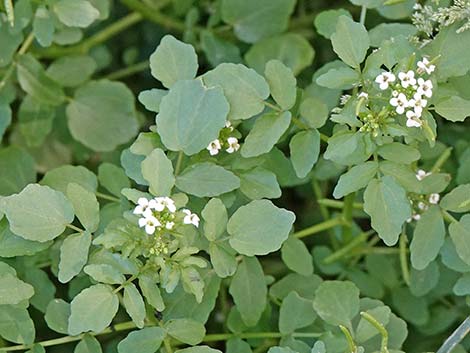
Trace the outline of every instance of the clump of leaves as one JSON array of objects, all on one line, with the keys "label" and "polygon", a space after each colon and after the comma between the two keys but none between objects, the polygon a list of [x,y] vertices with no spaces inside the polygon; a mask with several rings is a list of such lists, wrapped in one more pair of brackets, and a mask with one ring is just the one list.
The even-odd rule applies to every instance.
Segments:
[{"label": "clump of leaves", "polygon": [[253,353],[420,352],[440,349],[439,353],[469,349],[469,342],[462,340],[467,327],[470,263],[470,144],[466,119],[470,114],[470,32],[465,30],[467,2],[461,1],[438,11],[447,14],[437,32],[432,25],[424,46],[412,38],[425,30],[412,12],[428,9],[411,1],[337,1],[344,8],[332,8],[331,2],[222,0],[218,1],[140,0],[57,0],[51,1],[5,0],[0,17],[0,265],[0,350],[38,353],[50,348],[74,352],[163,353]]}]

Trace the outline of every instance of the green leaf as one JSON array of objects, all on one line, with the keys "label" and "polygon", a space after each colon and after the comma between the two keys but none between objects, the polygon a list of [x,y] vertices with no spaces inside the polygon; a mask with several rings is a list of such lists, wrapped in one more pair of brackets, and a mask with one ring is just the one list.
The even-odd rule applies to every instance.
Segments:
[{"label": "green leaf", "polygon": [[38,242],[27,240],[23,238],[16,235],[10,231],[7,220],[3,219],[4,220],[0,220],[0,257],[11,258],[9,257],[24,256],[30,256],[42,251],[46,249],[50,246],[52,242]]},{"label": "green leaf", "polygon": [[50,301],[47,307],[45,316],[45,320],[49,328],[59,333],[68,334],[68,321],[70,314],[70,304],[61,299],[54,299]]},{"label": "green leaf", "polygon": [[175,353],[223,353],[219,350],[211,348],[208,346],[194,346],[196,347],[191,347],[180,350],[175,351]]},{"label": "green leaf", "polygon": [[258,0],[256,3],[248,0],[223,0],[221,9],[222,13],[222,19],[228,24],[233,25],[236,36],[243,41],[250,43],[254,43],[264,38],[283,32],[287,27],[289,18],[293,11],[295,6],[295,0]]},{"label": "green leaf", "polygon": [[0,305],[0,336],[9,341],[21,344],[31,344],[34,342],[35,334],[35,329],[34,324],[26,308],[18,306],[6,305]]},{"label": "green leaf", "polygon": [[48,76],[39,62],[30,54],[28,54],[19,56],[17,63],[17,74],[19,83],[22,89],[41,103],[57,106],[61,104],[65,101],[65,96],[63,91],[59,84],[57,83]]},{"label": "green leaf", "polygon": [[144,321],[146,314],[145,309],[145,305],[142,297],[136,287],[133,283],[129,283],[124,286],[124,290],[123,303],[126,310],[129,315],[138,328],[144,328]]},{"label": "green leaf", "polygon": [[280,61],[275,59],[268,62],[266,65],[264,73],[270,89],[271,94],[274,99],[279,105],[279,106],[285,110],[290,109],[295,104],[297,92],[297,82],[290,68],[289,68]]},{"label": "green leaf", "polygon": [[58,18],[61,22],[67,26],[72,27],[79,27],[84,28],[90,25],[99,18],[100,14],[98,10],[89,3],[91,2],[84,0],[60,0],[53,4],[53,9]]},{"label": "green leaf", "polygon": [[75,211],[75,213],[81,224],[90,232],[96,231],[99,225],[99,204],[94,193],[91,192],[80,185],[74,183],[70,183],[67,188],[67,197],[71,202]]},{"label": "green leaf", "polygon": [[90,78],[97,68],[97,65],[95,61],[92,57],[84,55],[77,55],[75,56],[65,56],[60,58],[55,61],[48,67],[47,72],[48,76],[49,76],[64,87],[74,87],[84,83]]},{"label": "green leaf", "polygon": [[53,127],[53,123],[56,112],[54,107],[40,103],[40,102],[30,96],[26,96],[21,103],[18,114],[19,130],[24,138],[27,146],[39,146],[43,144],[47,136],[51,131]]},{"label": "green leaf", "polygon": [[227,225],[227,230],[231,237],[229,241],[231,246],[240,253],[247,256],[260,255],[265,255],[271,252],[277,251],[281,246],[283,242],[287,239],[295,219],[294,213],[281,208],[277,208],[271,201],[265,200],[255,200],[246,205],[239,208],[231,217]]},{"label": "green leaf", "polygon": [[200,163],[194,164],[184,170],[176,179],[176,185],[181,191],[200,197],[211,197],[232,191],[240,187],[240,180],[236,175],[222,167],[209,162]]},{"label": "green leaf", "polygon": [[328,145],[323,157],[326,159],[342,165],[352,165],[367,160],[369,155],[366,153],[363,135],[359,132],[341,132],[335,134],[328,139]]},{"label": "green leaf", "polygon": [[165,337],[165,332],[162,328],[156,327],[149,327],[137,331],[133,331],[128,334],[118,345],[117,349],[119,353],[133,353],[137,352],[142,353],[155,353],[160,347]]},{"label": "green leaf", "polygon": [[108,264],[91,264],[84,267],[84,272],[97,281],[108,284],[121,284],[125,281],[125,277],[119,270],[112,266]]},{"label": "green leaf", "polygon": [[264,73],[266,63],[272,59],[276,59],[282,62],[293,71],[294,75],[298,75],[303,69],[311,65],[315,54],[314,50],[308,41],[302,35],[294,33],[287,33],[282,35],[267,38],[252,45],[245,55],[245,59],[249,66],[256,70],[260,74]]},{"label": "green leaf", "polygon": [[237,269],[236,253],[228,244],[224,243],[214,242],[209,243],[209,253],[211,262],[215,271],[219,277],[224,278],[229,277],[233,275]]},{"label": "green leaf", "polygon": [[421,158],[421,154],[416,148],[396,142],[391,143],[382,145],[377,149],[377,153],[383,158],[390,161],[402,164],[410,164],[420,159]]},{"label": "green leaf", "polygon": [[209,63],[214,67],[226,62],[237,63],[243,62],[240,54],[240,50],[237,45],[227,40],[223,39],[216,35],[210,30],[202,30],[200,37],[202,50],[203,50],[206,56]]},{"label": "green leaf", "polygon": [[0,144],[2,141],[3,137],[6,130],[10,125],[12,121],[12,111],[9,105],[5,103],[0,102]]},{"label": "green leaf", "polygon": [[316,79],[316,83],[320,86],[332,89],[350,89],[358,85],[360,79],[360,75],[357,71],[345,66],[346,67],[334,68],[330,69],[325,73],[321,75]]},{"label": "green leaf", "polygon": [[0,21],[0,41],[2,44],[2,49],[0,52],[0,67],[4,67],[11,62],[18,48],[21,44],[24,38],[21,31],[16,32],[11,30],[10,25],[5,21]]},{"label": "green leaf", "polygon": [[257,167],[253,169],[240,174],[240,190],[248,197],[253,200],[257,199],[268,198],[279,198],[282,193],[276,178],[276,175],[270,171],[261,167]]},{"label": "green leaf", "polygon": [[470,101],[462,98],[458,96],[451,96],[438,101],[435,105],[435,111],[446,119],[453,122],[463,122],[470,114]]},{"label": "green leaf", "polygon": [[333,192],[333,196],[338,199],[351,193],[361,189],[367,186],[372,178],[375,176],[378,171],[378,166],[377,162],[370,161],[353,167],[345,173],[341,175],[335,188]]},{"label": "green leaf", "polygon": [[178,80],[190,80],[196,77],[198,66],[197,56],[194,49],[191,45],[182,42],[170,35],[165,35],[162,39],[159,45],[150,57],[150,67],[152,76],[161,81],[164,86],[168,88],[172,87]]},{"label": "green leaf", "polygon": [[7,197],[4,211],[9,222],[11,231],[17,235],[29,240],[44,242],[55,238],[65,230],[66,225],[72,222],[74,218],[74,212],[72,206],[62,193],[56,191],[46,186],[42,186],[38,184],[30,184],[18,194]]},{"label": "green leaf", "polygon": [[102,331],[109,325],[116,314],[119,306],[119,301],[117,296],[113,291],[112,287],[101,284],[97,284],[81,291],[71,302],[71,313],[69,321],[68,331],[70,335],[76,335],[83,332],[92,331],[98,333]]},{"label": "green leaf", "polygon": [[410,277],[410,290],[413,295],[417,297],[423,296],[429,293],[438,284],[440,275],[439,266],[436,261],[432,261],[427,267],[422,270],[412,269]]},{"label": "green leaf", "polygon": [[204,325],[194,320],[188,319],[173,319],[166,322],[164,327],[167,332],[167,334],[181,342],[191,345],[196,345],[201,342],[204,338],[206,331]]},{"label": "green leaf", "polygon": [[333,49],[343,61],[350,66],[358,69],[360,64],[364,60],[369,46],[369,37],[367,31],[363,25],[355,22],[347,16],[339,16],[336,26],[336,31],[331,36],[331,38]]},{"label": "green leaf", "polygon": [[309,325],[315,321],[316,314],[313,308],[312,301],[302,298],[295,291],[291,291],[287,297],[285,297],[280,308],[279,319],[279,332],[285,335],[290,334],[298,329]]},{"label": "green leaf", "polygon": [[24,275],[24,280],[33,286],[34,290],[34,294],[32,298],[31,296],[30,302],[35,308],[44,313],[46,312],[47,306],[51,300],[53,300],[56,292],[56,288],[54,283],[49,279],[48,274],[44,271],[38,268],[34,268],[27,271]]},{"label": "green leaf", "polygon": [[148,303],[152,306],[157,310],[161,312],[165,309],[165,304],[162,298],[159,287],[156,284],[156,280],[150,275],[144,274],[139,275],[139,285],[144,296]]},{"label": "green leaf", "polygon": [[452,222],[449,226],[449,232],[458,254],[461,259],[468,265],[470,265],[470,215],[465,215],[457,222]]},{"label": "green leaf", "polygon": [[331,35],[335,32],[338,19],[342,16],[346,16],[351,17],[351,14],[345,9],[340,8],[338,9],[333,9],[320,12],[315,18],[314,23],[316,29],[319,34],[328,39],[330,39]]},{"label": "green leaf", "polygon": [[56,190],[66,194],[67,190],[69,184],[74,183],[79,185],[91,192],[95,193],[98,185],[97,179],[94,173],[82,166],[77,166],[65,165],[48,171],[41,181],[40,180],[41,185],[46,185]]},{"label": "green leaf", "polygon": [[263,270],[258,260],[254,257],[244,257],[237,270],[230,284],[229,291],[244,322],[248,326],[254,326],[259,320],[265,308],[267,302],[266,298],[267,294],[267,288],[265,282]]},{"label": "green leaf", "polygon": [[80,142],[92,150],[102,152],[114,150],[118,145],[126,143],[137,134],[138,126],[135,113],[133,93],[122,83],[103,80],[101,81],[92,81],[80,87],[75,93],[74,97],[68,105],[66,109],[68,120],[68,126],[73,137]]},{"label": "green leaf", "polygon": [[167,90],[159,89],[151,89],[149,90],[141,91],[138,97],[139,102],[143,104],[147,110],[151,111],[156,112],[158,113],[160,109],[160,105],[162,98],[166,96],[169,92]]},{"label": "green leaf", "polygon": [[8,273],[0,275],[0,305],[10,304],[11,305],[19,304],[21,302],[30,298],[34,295],[34,288],[29,284],[24,282],[19,279],[14,275]]},{"label": "green leaf", "polygon": [[410,203],[403,188],[395,181],[393,177],[385,176],[380,180],[374,179],[369,182],[364,194],[364,211],[371,216],[372,228],[376,230],[380,238],[389,246],[396,244],[404,222],[411,216],[411,210]]},{"label": "green leaf", "polygon": [[453,293],[458,296],[466,296],[470,294],[470,274],[466,273],[459,278],[453,287]]},{"label": "green leaf", "polygon": [[21,191],[27,184],[35,182],[36,178],[35,163],[33,158],[26,152],[14,146],[10,146],[5,148],[0,149],[0,195],[7,196]]},{"label": "green leaf", "polygon": [[244,143],[241,148],[241,155],[246,158],[255,157],[270,152],[273,147],[288,128],[291,121],[291,113],[287,111],[282,113],[276,112],[267,113],[257,119],[252,129],[246,138]]},{"label": "green leaf", "polygon": [[226,231],[226,227],[228,219],[227,210],[221,199],[213,198],[207,203],[201,213],[204,220],[204,234],[207,239],[211,241],[215,240],[222,235]]},{"label": "green leaf", "polygon": [[169,196],[175,183],[175,179],[173,165],[166,155],[163,150],[157,148],[148,155],[141,164],[143,177],[149,182],[149,191],[153,194],[159,196]]},{"label": "green leaf", "polygon": [[55,28],[53,18],[50,13],[45,6],[38,6],[37,10],[36,10],[33,22],[33,32],[35,37],[39,44],[43,47],[48,47],[52,44]]},{"label": "green leaf", "polygon": [[468,195],[470,195],[470,184],[463,184],[465,185],[460,185],[455,188],[449,193],[443,197],[440,203],[440,207],[448,211],[461,213],[470,211],[470,199]]},{"label": "green leaf", "polygon": [[399,36],[403,36],[407,38],[416,34],[417,30],[415,26],[407,23],[381,23],[369,31],[371,46],[376,47],[380,47],[382,43],[386,40],[390,40]]},{"label": "green leaf", "polygon": [[300,110],[300,115],[307,123],[311,128],[319,128],[325,125],[328,118],[329,113],[329,109],[326,103],[318,98],[308,97],[301,101]]},{"label": "green leaf", "polygon": [[90,335],[85,335],[75,348],[74,353],[102,353],[101,345],[100,344],[98,340],[94,337]]},{"label": "green leaf", "polygon": [[275,298],[279,300],[283,300],[292,290],[296,291],[301,297],[309,299],[313,299],[315,291],[323,280],[320,277],[314,274],[310,276],[304,276],[294,273],[290,273],[272,285],[270,288],[269,294]]},{"label": "green leaf", "polygon": [[91,244],[91,233],[87,232],[78,233],[67,236],[62,244],[60,251],[59,273],[58,276],[60,282],[64,283],[68,282],[79,273],[87,262],[89,249]]},{"label": "green leaf", "polygon": [[291,159],[296,175],[300,178],[304,178],[312,169],[318,159],[320,151],[320,133],[316,130],[305,130],[307,131],[302,131],[293,136],[289,144]]},{"label": "green leaf", "polygon": [[226,353],[253,353],[253,352],[250,345],[245,341],[239,338],[232,338],[226,341]]},{"label": "green leaf", "polygon": [[224,63],[203,75],[202,78],[206,86],[211,87],[221,86],[229,104],[230,110],[228,116],[228,120],[234,120],[247,119],[263,111],[264,107],[264,100],[268,98],[269,94],[269,86],[265,79],[253,70],[248,68],[241,64]]},{"label": "green leaf", "polygon": [[107,189],[111,193],[119,198],[121,195],[121,190],[125,188],[130,188],[131,184],[125,173],[123,169],[113,164],[107,163],[101,163],[98,169],[98,178],[100,185]]},{"label": "green leaf", "polygon": [[288,347],[271,347],[270,349],[269,347],[268,353],[295,353],[297,352]]},{"label": "green leaf", "polygon": [[411,324],[421,326],[426,324],[430,320],[430,315],[427,302],[421,298],[416,297],[411,294],[410,290],[406,286],[401,288],[397,288],[391,292],[392,300],[394,307],[395,311],[403,318]]},{"label": "green leaf", "polygon": [[412,240],[410,245],[411,259],[412,266],[418,270],[423,270],[435,259],[444,243],[446,231],[440,208],[437,206],[432,206],[425,212],[421,216],[414,231]]},{"label": "green leaf", "polygon": [[359,291],[353,283],[348,281],[325,281],[320,285],[316,291],[313,306],[318,315],[329,324],[334,325],[343,325],[350,328],[352,318],[358,314],[359,310]]},{"label": "green leaf", "polygon": [[313,261],[312,257],[303,241],[295,237],[289,237],[283,244],[281,250],[281,254],[282,260],[286,265],[291,270],[305,276],[313,275]]},{"label": "green leaf", "polygon": [[223,94],[221,87],[206,88],[200,79],[189,81],[179,81],[175,83],[170,91],[162,100],[160,106],[160,111],[156,119],[158,132],[164,145],[169,149],[173,151],[182,151],[188,155],[193,155],[204,149],[215,139],[219,137],[219,132],[225,125],[226,119],[229,109],[229,105]]}]

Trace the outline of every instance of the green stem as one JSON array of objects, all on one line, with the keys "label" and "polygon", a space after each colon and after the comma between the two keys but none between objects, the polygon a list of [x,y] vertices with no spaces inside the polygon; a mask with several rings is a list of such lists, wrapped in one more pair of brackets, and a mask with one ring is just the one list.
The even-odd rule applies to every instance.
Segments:
[{"label": "green stem", "polygon": [[344,223],[343,219],[339,218],[333,218],[328,220],[314,225],[310,227],[294,233],[291,235],[298,238],[302,238],[311,235],[316,234],[336,226],[344,224]]},{"label": "green stem", "polygon": [[140,62],[125,68],[118,70],[107,75],[102,78],[106,79],[111,80],[116,80],[124,78],[140,72],[144,71],[149,68],[149,62],[150,61],[147,60]]},{"label": "green stem", "polygon": [[444,151],[436,161],[430,171],[431,173],[435,173],[439,171],[443,165],[448,159],[451,155],[453,148],[454,147],[449,147]]},{"label": "green stem", "polygon": [[180,151],[178,154],[178,155],[175,168],[175,176],[177,176],[181,170],[184,157],[184,155],[183,151]]},{"label": "green stem", "polygon": [[18,55],[24,55],[30,47],[32,45],[34,38],[34,34],[31,32],[25,40],[22,45],[18,51]]},{"label": "green stem", "polygon": [[[270,338],[282,338],[283,334],[276,332],[247,332],[239,334],[234,333],[230,333],[210,334],[206,335],[202,342],[226,341],[232,338],[251,339]],[[317,338],[324,334],[322,333],[292,333],[291,336],[297,338]]]},{"label": "green stem", "polygon": [[75,54],[85,54],[92,48],[104,42],[128,28],[133,25],[143,20],[143,16],[137,12],[133,12],[108,26],[77,45],[66,47],[53,46],[44,50],[38,51],[37,56],[47,58],[54,58],[66,55]]},{"label": "green stem", "polygon": [[281,112],[283,111],[283,109],[276,105],[266,101],[263,101],[264,105],[276,111]]},{"label": "green stem", "polygon": [[357,353],[357,347],[350,332],[349,331],[345,326],[341,325],[338,325],[345,336],[347,341],[350,353]]},{"label": "green stem", "polygon": [[404,281],[409,287],[410,283],[410,275],[407,256],[407,238],[406,233],[404,228],[402,233],[400,237],[399,243],[400,255],[399,253],[400,260],[400,264]]},{"label": "green stem", "polygon": [[133,275],[130,277],[119,286],[115,289],[114,289],[113,293],[117,293],[121,291],[126,285],[132,282],[136,279],[137,279],[140,273],[143,272],[144,268],[142,268],[141,272],[138,273]]},{"label": "green stem", "polygon": [[343,217],[346,223],[343,226],[343,241],[348,242],[351,240],[352,236],[352,230],[353,210],[356,193],[354,192],[353,192],[344,198]]},{"label": "green stem", "polygon": [[360,22],[363,26],[365,23],[365,21],[367,12],[367,8],[366,6],[362,6],[360,16]]},{"label": "green stem", "polygon": [[366,241],[369,236],[374,233],[374,230],[369,230],[371,231],[364,232],[358,235],[351,241],[343,247],[338,250],[325,258],[323,261],[324,264],[330,264],[346,256],[355,248]]},{"label": "green stem", "polygon": [[[336,200],[328,199],[319,199],[317,202],[320,204],[331,208],[342,209],[344,208],[344,203],[345,202]],[[363,204],[358,202],[354,202],[353,204],[353,208],[355,209],[362,210],[363,208]]]},{"label": "green stem", "polygon": [[379,331],[382,337],[381,346],[381,353],[389,353],[388,347],[388,333],[384,326],[371,315],[369,313],[365,312],[361,312],[360,315]]},{"label": "green stem", "polygon": [[[170,339],[166,334],[163,341],[166,353],[173,353],[173,350]],[[159,325],[163,330],[165,330],[163,323],[160,320]]]},{"label": "green stem", "polygon": [[75,226],[72,224],[68,224],[65,226],[80,233],[84,232],[84,230],[80,228]]},{"label": "green stem", "polygon": [[454,218],[451,214],[444,210],[442,210],[442,214],[445,221],[449,223],[457,223],[458,221],[458,220]]},{"label": "green stem", "polygon": [[[323,197],[323,193],[318,181],[314,178],[312,182],[312,186],[315,196],[316,200],[319,206],[320,212],[324,220],[326,220],[330,219],[330,213],[326,206],[322,204],[321,205],[320,201]],[[338,241],[335,234],[331,228],[329,230],[328,228],[329,238],[333,249],[335,249],[339,246]]]},{"label": "green stem", "polygon": [[95,195],[99,198],[100,198],[114,202],[120,202],[120,199],[116,197],[99,192],[95,192]]}]

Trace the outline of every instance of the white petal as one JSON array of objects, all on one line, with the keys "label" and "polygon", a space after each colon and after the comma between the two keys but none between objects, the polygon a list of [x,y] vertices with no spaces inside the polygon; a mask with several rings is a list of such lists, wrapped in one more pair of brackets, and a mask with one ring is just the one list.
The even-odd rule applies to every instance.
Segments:
[{"label": "white petal", "polygon": [[138,221],[139,227],[144,227],[147,223],[147,219],[145,218],[140,218]]},{"label": "white petal", "polygon": [[384,82],[380,84],[379,87],[381,90],[385,90],[388,89],[389,85],[388,82]]},{"label": "white petal", "polygon": [[145,228],[146,233],[151,235],[154,234],[156,227],[151,225],[146,225]]},{"label": "white petal", "polygon": [[142,206],[141,205],[137,205],[134,210],[133,213],[136,214],[143,214],[144,211]]},{"label": "white petal", "polygon": [[150,201],[146,198],[142,197],[140,197],[137,202],[138,204],[139,205],[144,206],[148,206],[149,202]]}]

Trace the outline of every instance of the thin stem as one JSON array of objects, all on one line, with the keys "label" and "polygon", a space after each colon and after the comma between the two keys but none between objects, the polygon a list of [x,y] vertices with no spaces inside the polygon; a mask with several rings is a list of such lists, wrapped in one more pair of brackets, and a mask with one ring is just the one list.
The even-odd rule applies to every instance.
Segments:
[{"label": "thin stem", "polygon": [[[336,200],[328,199],[320,199],[316,201],[320,204],[331,208],[342,209],[344,208],[344,203],[345,202]],[[363,208],[363,203],[358,202],[354,202],[353,204],[353,208],[355,209],[362,210]]]},{"label": "thin stem", "polygon": [[404,281],[409,287],[410,283],[410,275],[408,262],[407,255],[407,242],[408,242],[406,234],[405,227],[404,227],[403,231],[400,237],[399,243],[400,255],[399,253],[400,260],[400,264]]},{"label": "thin stem", "polygon": [[443,217],[446,222],[450,223],[454,223],[458,222],[458,220],[454,218],[451,214],[444,210],[441,210],[442,212]]},{"label": "thin stem", "polygon": [[102,78],[106,79],[111,80],[116,80],[124,78],[140,72],[144,71],[149,68],[149,62],[150,61],[147,60],[140,62],[125,68],[118,70],[107,75]]},{"label": "thin stem", "polygon": [[65,226],[80,233],[84,232],[84,230],[80,228],[75,226],[72,224],[68,224]]},{"label": "thin stem", "polygon": [[362,6],[360,16],[360,22],[363,26],[365,23],[367,11],[367,7],[366,6]]},{"label": "thin stem", "polygon": [[311,235],[316,234],[336,226],[344,224],[344,222],[342,218],[333,218],[328,220],[314,225],[310,227],[294,233],[291,235],[298,238],[302,238]]},{"label": "thin stem", "polygon": [[[206,335],[202,342],[226,341],[232,338],[251,339],[270,338],[282,338],[283,334],[276,332],[247,332],[239,334],[234,333],[230,333],[210,334]],[[298,338],[315,338],[319,337],[324,333],[292,333],[291,336]]]},{"label": "thin stem", "polygon": [[24,55],[30,47],[32,45],[34,38],[34,34],[31,32],[27,37],[18,51],[18,55]]},{"label": "thin stem", "polygon": [[370,231],[364,232],[358,235],[351,241],[343,247],[338,250],[325,258],[323,261],[324,264],[330,264],[344,257],[349,254],[352,250],[366,241],[368,237],[374,233],[374,232],[375,231],[371,230]]},{"label": "thin stem", "polygon": [[349,331],[345,326],[341,325],[338,325],[345,336],[347,341],[350,353],[357,353],[357,347],[350,332]]},{"label": "thin stem", "polygon": [[280,107],[276,105],[266,101],[263,101],[264,105],[276,111],[281,112],[283,111]]},{"label": "thin stem", "polygon": [[99,198],[100,198],[114,202],[120,202],[120,199],[111,195],[106,194],[99,192],[95,192],[95,195]]},{"label": "thin stem", "polygon": [[[126,285],[134,281],[139,276],[140,272],[138,273],[133,275],[125,281],[119,286],[115,289],[114,289],[113,293],[117,293],[121,291]],[[141,272],[143,272],[144,268],[143,268]]]},{"label": "thin stem", "polygon": [[38,51],[37,56],[48,58],[54,58],[66,55],[75,54],[85,54],[92,48],[104,42],[128,28],[133,25],[143,20],[143,15],[137,12],[133,12],[116,21],[77,45],[66,47],[53,46],[44,50]]},{"label": "thin stem", "polygon": [[184,155],[183,151],[180,151],[178,154],[178,155],[175,168],[175,176],[177,176],[181,170],[182,165],[184,157]]},{"label": "thin stem", "polygon": [[[171,342],[168,336],[166,334],[163,341],[166,353],[173,353],[173,349],[171,345]],[[160,320],[159,322],[159,326],[163,329],[165,329],[163,324]]]},{"label": "thin stem", "polygon": [[451,155],[453,148],[454,147],[449,147],[442,153],[433,166],[430,171],[432,173],[438,172]]},{"label": "thin stem", "polygon": [[388,333],[383,324],[376,320],[373,316],[366,312],[361,312],[360,315],[379,331],[382,337],[381,346],[381,353],[389,353],[388,347]]}]

